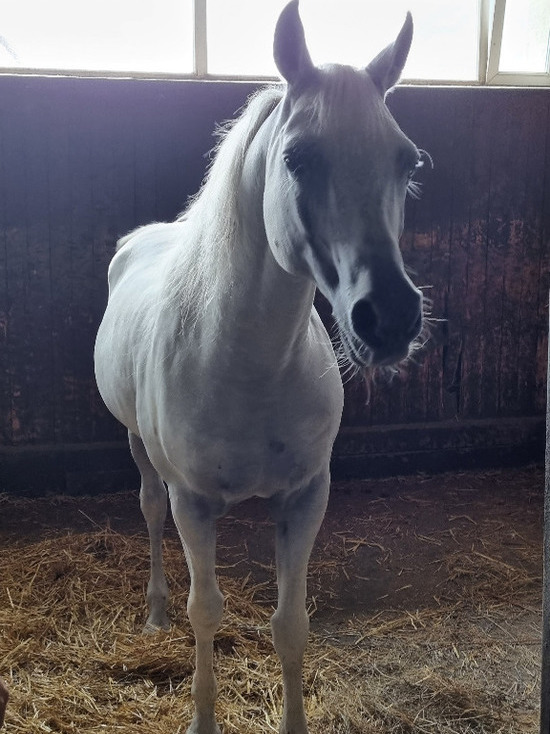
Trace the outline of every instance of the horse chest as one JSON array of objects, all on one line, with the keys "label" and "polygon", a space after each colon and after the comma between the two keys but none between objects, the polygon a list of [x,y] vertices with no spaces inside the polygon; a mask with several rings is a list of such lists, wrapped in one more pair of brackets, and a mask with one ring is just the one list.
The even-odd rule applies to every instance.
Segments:
[{"label": "horse chest", "polygon": [[159,422],[159,430],[164,432],[161,438],[162,450],[171,464],[179,467],[186,484],[197,493],[221,497],[229,504],[253,495],[266,496],[297,489],[326,466],[340,419],[340,397],[329,393],[315,385],[312,389],[271,394],[258,391],[238,392],[234,387],[211,391],[200,400],[190,394],[178,405],[173,399],[170,404],[171,419]]},{"label": "horse chest", "polygon": [[323,446],[307,440],[301,442],[285,440],[274,433],[253,438],[243,435],[230,438],[200,441],[189,454],[186,463],[189,478],[194,490],[201,494],[220,495],[228,505],[253,495],[267,497],[283,492],[291,492],[307,483],[325,462],[330,448],[327,441]]},{"label": "horse chest", "polygon": [[281,491],[290,490],[302,484],[317,461],[317,456],[310,456],[281,440],[274,438],[270,440],[218,442],[205,447],[203,457],[197,466],[197,482],[202,484],[209,493],[219,493],[228,502],[237,501],[246,495],[268,496]]}]

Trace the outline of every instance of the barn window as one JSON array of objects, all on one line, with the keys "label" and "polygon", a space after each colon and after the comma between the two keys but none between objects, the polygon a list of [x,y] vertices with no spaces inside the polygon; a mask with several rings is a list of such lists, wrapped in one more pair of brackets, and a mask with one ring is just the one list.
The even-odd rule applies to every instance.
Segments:
[{"label": "barn window", "polygon": [[[479,0],[462,0],[458,3],[441,0],[395,0],[382,4],[356,0],[300,0],[300,9],[312,58],[317,64],[336,60],[358,66],[366,65],[379,50],[394,39],[405,18],[408,8],[413,14],[415,25],[415,38],[406,69],[407,77],[423,80],[476,80],[478,76],[477,66],[479,29]],[[271,53],[273,27],[282,3],[260,3],[255,0],[206,0],[208,24],[208,67],[210,72],[217,75],[246,75],[250,68],[250,54],[254,56],[256,72],[273,77],[276,73]]]},{"label": "barn window", "polygon": [[157,72],[186,74],[193,72],[193,0],[157,0],[153,3],[142,3],[131,0],[43,0],[3,0],[0,16],[0,65],[22,70],[103,71],[116,72]]},{"label": "barn window", "polygon": [[487,77],[489,83],[514,84],[550,85],[550,3],[546,0],[497,0],[493,20],[492,37],[489,56]]},{"label": "barn window", "polygon": [[[3,5],[0,44],[0,66],[15,71],[44,71],[153,75],[204,78],[270,78],[278,76],[272,58],[273,28],[285,0],[156,0],[155,4],[128,0],[96,0],[92,3],[73,0],[9,0]],[[378,50],[393,39],[409,8],[415,19],[415,39],[405,71],[407,81],[451,83],[550,84],[549,49],[550,3],[546,0],[387,0],[382,6],[374,0],[302,0],[299,4],[311,53],[316,64],[332,59],[357,65],[366,64]]]}]

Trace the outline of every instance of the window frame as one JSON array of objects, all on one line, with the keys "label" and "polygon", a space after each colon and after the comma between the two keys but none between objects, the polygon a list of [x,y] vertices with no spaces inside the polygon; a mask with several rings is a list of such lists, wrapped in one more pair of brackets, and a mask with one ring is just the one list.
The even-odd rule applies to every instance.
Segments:
[{"label": "window frame", "polygon": [[[431,86],[505,86],[532,87],[550,86],[550,53],[547,71],[538,73],[516,73],[499,71],[499,67],[506,0],[479,0],[478,78],[471,80],[437,80],[409,78],[405,76],[402,80],[404,84]],[[247,75],[223,74],[212,74],[208,72],[207,25],[207,0],[193,0],[193,71],[188,73],[166,72],[144,72],[74,69],[7,66],[0,66],[0,75],[88,77],[95,78],[113,78],[224,81],[269,82],[279,80],[279,77],[256,74]],[[491,6],[494,2],[494,7],[491,19]]]},{"label": "window frame", "polygon": [[506,4],[506,0],[495,0],[495,4],[492,22],[492,28],[490,46],[488,50],[486,81],[486,85],[519,86],[550,86],[550,54],[547,54],[547,72],[529,73],[505,72],[499,70]]}]

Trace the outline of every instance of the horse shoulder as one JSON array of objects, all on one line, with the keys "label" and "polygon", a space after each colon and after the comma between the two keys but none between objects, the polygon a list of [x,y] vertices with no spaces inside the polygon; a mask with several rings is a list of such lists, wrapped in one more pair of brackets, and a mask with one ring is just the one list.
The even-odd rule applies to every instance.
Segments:
[{"label": "horse shoulder", "polygon": [[182,236],[182,223],[178,222],[171,223],[154,223],[140,227],[118,240],[116,251],[109,266],[108,274],[109,292],[111,293],[123,277],[130,272],[133,278],[139,277],[139,272],[145,270],[152,270],[162,267],[168,253],[174,250]]}]

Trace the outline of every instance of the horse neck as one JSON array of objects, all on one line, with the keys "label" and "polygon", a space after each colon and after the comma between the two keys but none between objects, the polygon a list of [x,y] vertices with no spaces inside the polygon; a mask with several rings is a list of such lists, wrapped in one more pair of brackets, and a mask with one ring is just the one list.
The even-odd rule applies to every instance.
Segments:
[{"label": "horse neck", "polygon": [[272,253],[266,235],[263,218],[263,198],[267,149],[278,114],[277,109],[258,132],[247,153],[237,199],[238,223],[229,263],[233,284],[231,292],[220,294],[219,311],[221,319],[237,338],[242,338],[254,343],[257,357],[263,356],[271,365],[275,361],[287,363],[304,343],[312,310],[315,287],[312,281],[288,273],[279,266]]}]

